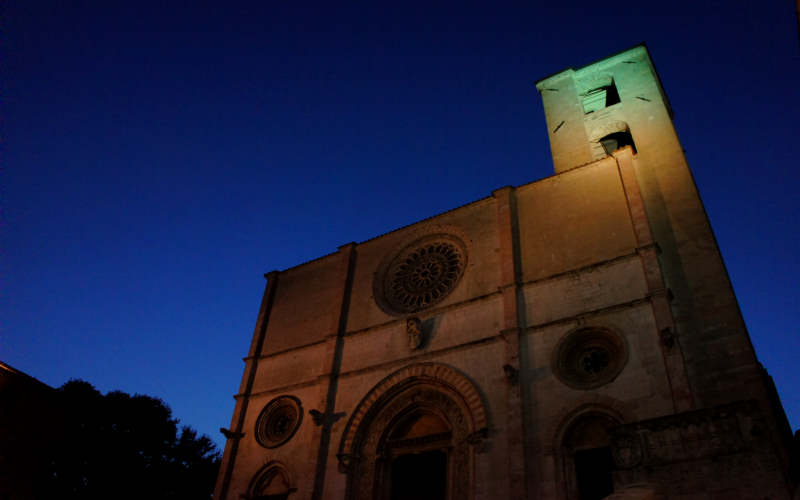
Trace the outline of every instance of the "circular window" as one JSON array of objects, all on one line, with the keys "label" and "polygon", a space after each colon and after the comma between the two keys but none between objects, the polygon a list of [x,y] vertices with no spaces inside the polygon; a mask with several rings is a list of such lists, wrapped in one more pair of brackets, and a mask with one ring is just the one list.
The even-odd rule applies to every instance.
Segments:
[{"label": "circular window", "polygon": [[554,372],[558,378],[568,386],[578,389],[592,389],[612,382],[622,370],[627,360],[627,351],[624,339],[610,330],[602,328],[583,328],[572,332],[560,341],[554,352],[553,361]]},{"label": "circular window", "polygon": [[291,438],[299,427],[302,419],[302,410],[298,399],[291,396],[281,396],[269,402],[261,412],[256,422],[255,431],[256,440],[263,446],[267,448],[274,448],[280,446]]},{"label": "circular window", "polygon": [[436,304],[443,299],[456,287],[466,267],[466,252],[460,240],[450,235],[433,235],[416,241],[399,252],[391,261],[384,273],[376,278],[377,296],[382,297],[390,311],[403,314],[414,312]]}]

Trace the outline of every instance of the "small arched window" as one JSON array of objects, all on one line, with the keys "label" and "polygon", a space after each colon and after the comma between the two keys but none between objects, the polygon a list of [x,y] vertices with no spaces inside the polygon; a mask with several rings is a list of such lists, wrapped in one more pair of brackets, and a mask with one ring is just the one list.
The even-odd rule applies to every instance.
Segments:
[{"label": "small arched window", "polygon": [[631,146],[635,155],[636,153],[636,147],[629,130],[616,132],[607,135],[599,139],[599,141],[607,155],[611,155],[614,152],[626,146]]},{"label": "small arched window", "polygon": [[629,145],[633,150],[633,154],[637,153],[636,146],[628,124],[623,121],[611,121],[604,122],[592,130],[589,136],[593,159],[598,160],[604,158]]},{"label": "small arched window", "polygon": [[276,462],[272,462],[264,467],[256,476],[251,485],[249,498],[253,500],[284,500],[288,499],[290,494],[296,490],[293,486],[288,472],[282,464]]}]

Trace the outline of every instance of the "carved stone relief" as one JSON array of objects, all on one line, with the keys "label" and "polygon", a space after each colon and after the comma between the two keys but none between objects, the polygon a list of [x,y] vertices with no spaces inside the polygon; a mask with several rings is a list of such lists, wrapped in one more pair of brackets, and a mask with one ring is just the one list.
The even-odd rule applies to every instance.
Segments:
[{"label": "carved stone relief", "polygon": [[416,317],[411,317],[406,320],[406,333],[407,331],[409,349],[414,350],[419,349],[424,341],[424,337],[422,327],[422,321]]}]

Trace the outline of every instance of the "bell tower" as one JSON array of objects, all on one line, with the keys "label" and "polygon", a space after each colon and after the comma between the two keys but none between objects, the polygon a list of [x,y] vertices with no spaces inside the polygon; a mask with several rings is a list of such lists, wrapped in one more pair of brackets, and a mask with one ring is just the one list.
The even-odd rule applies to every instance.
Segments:
[{"label": "bell tower", "polygon": [[559,173],[604,158],[617,149],[628,145],[632,146],[635,154],[641,149],[661,155],[672,153],[684,157],[672,124],[672,112],[645,46],[641,45],[576,70],[569,68],[536,83],[543,100],[555,171]]},{"label": "bell tower", "polygon": [[643,219],[652,235],[676,330],[669,333],[677,339],[685,362],[694,405],[701,408],[724,403],[745,397],[764,398],[763,379],[718,248],[672,121],[672,111],[646,47],[640,45],[578,69],[567,69],[536,82],[543,101],[555,172],[559,174],[611,156],[630,165],[640,192],[644,209]]}]

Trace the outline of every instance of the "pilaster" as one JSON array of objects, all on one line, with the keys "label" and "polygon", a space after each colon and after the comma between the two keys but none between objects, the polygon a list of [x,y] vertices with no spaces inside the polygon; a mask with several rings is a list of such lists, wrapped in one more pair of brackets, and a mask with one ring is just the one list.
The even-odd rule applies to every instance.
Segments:
[{"label": "pilaster", "polygon": [[527,483],[532,477],[525,455],[526,437],[523,397],[521,390],[520,373],[525,373],[521,365],[520,346],[520,337],[525,325],[523,300],[519,277],[521,268],[519,249],[518,224],[515,189],[511,187],[505,187],[492,192],[496,205],[498,234],[500,257],[500,290],[503,304],[503,322],[501,334],[505,341],[505,356],[503,368],[507,384],[507,411],[506,426],[508,455],[509,498],[527,498]]},{"label": "pilaster", "polygon": [[235,464],[236,456],[238,452],[239,440],[244,433],[244,423],[250,396],[257,371],[257,367],[265,338],[268,324],[277,288],[279,272],[273,271],[264,275],[267,282],[261,304],[248,356],[245,360],[245,365],[243,379],[236,402],[231,424],[231,437],[227,439],[220,467],[220,471],[214,493],[214,500],[225,500]]},{"label": "pilaster", "polygon": [[342,298],[330,315],[331,325],[330,330],[331,334],[326,337],[326,345],[325,366],[318,380],[319,396],[319,412],[314,418],[315,427],[312,442],[320,444],[315,450],[312,446],[310,459],[316,463],[312,500],[318,500],[324,498],[325,475],[330,447],[331,429],[336,420],[334,416],[339,375],[351,293],[352,289],[353,276],[356,260],[356,243],[350,243],[339,247],[340,260],[338,281],[341,285],[341,290],[338,296]]},{"label": "pilaster", "polygon": [[670,306],[670,292],[666,288],[658,258],[658,247],[652,236],[646,212],[633,166],[632,147],[626,147],[614,153],[618,168],[637,242],[637,248],[642,264],[648,292],[659,337],[658,341],[664,362],[672,397],[674,410],[680,412],[694,409],[695,405],[688,378],[680,341]]}]

